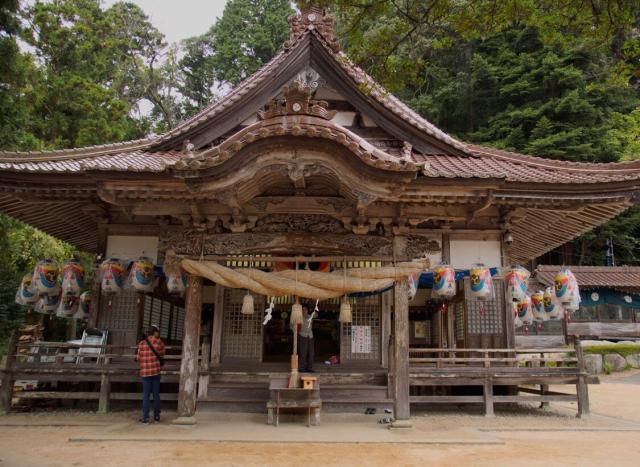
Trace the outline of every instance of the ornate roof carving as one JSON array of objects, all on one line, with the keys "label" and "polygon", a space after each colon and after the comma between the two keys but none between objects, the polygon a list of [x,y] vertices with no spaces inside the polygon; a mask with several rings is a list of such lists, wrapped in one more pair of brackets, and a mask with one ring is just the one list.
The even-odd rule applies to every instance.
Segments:
[{"label": "ornate roof carving", "polygon": [[261,119],[267,119],[279,116],[288,115],[308,115],[330,120],[335,116],[336,112],[328,110],[328,102],[310,99],[314,88],[300,80],[296,79],[291,85],[284,86],[283,91],[284,99],[274,99],[267,105],[266,110],[262,110],[257,113]]},{"label": "ornate roof carving", "polygon": [[309,7],[302,10],[300,14],[294,14],[289,17],[290,31],[290,39],[284,43],[285,49],[290,48],[302,35],[308,31],[316,31],[323,36],[334,52],[338,52],[341,48],[335,37],[335,19],[323,9],[318,7]]}]

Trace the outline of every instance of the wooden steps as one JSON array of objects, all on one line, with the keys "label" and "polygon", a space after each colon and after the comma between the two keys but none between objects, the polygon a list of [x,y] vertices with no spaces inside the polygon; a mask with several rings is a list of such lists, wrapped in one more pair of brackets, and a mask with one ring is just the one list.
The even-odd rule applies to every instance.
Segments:
[{"label": "wooden steps", "polygon": [[[198,410],[223,411],[236,411],[266,413],[266,406],[269,399],[269,379],[273,377],[287,378],[289,373],[279,372],[256,372],[252,373],[242,372],[225,372],[215,371],[210,374],[210,381],[206,396],[198,399]],[[320,382],[323,411],[360,412],[369,407],[374,407],[381,410],[392,406],[392,401],[388,397],[386,381],[386,374],[381,372],[373,373],[348,372],[338,373],[319,373],[313,373]]]}]

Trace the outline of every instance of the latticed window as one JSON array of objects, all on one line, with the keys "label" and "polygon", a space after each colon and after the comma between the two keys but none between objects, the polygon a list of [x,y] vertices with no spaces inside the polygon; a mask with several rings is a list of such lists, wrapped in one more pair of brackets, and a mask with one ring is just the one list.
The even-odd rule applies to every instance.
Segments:
[{"label": "latticed window", "polygon": [[170,340],[182,340],[184,329],[184,307],[162,299],[148,295],[144,297],[145,302],[142,327],[143,333],[150,325],[154,324],[160,326],[160,334],[163,339]]},{"label": "latticed window", "polygon": [[254,301],[256,312],[252,315],[243,315],[241,311],[243,299],[246,292],[239,289],[225,289],[223,299],[223,323],[222,354],[223,358],[240,358],[260,361],[262,357],[262,315],[261,310],[265,310],[265,296],[254,295]]},{"label": "latticed window", "polygon": [[464,282],[467,311],[467,328],[469,334],[481,334],[485,335],[490,334],[502,335],[504,328],[504,289],[503,280],[494,278],[493,283],[493,293],[492,297],[482,300],[472,298],[471,293],[469,279],[465,278]]},{"label": "latticed window", "polygon": [[377,295],[366,297],[360,297],[351,301],[352,305],[352,323],[342,325],[341,338],[341,356],[343,361],[347,360],[364,361],[378,361],[380,357],[381,297]]}]

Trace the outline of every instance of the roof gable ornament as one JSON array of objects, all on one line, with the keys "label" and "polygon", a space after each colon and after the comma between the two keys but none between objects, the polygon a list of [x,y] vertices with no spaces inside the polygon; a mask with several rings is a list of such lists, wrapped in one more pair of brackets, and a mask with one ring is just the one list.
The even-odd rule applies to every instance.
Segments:
[{"label": "roof gable ornament", "polygon": [[306,83],[297,78],[291,85],[284,85],[283,92],[284,99],[273,99],[267,105],[265,110],[258,111],[259,117],[264,120],[279,116],[290,115],[308,115],[330,120],[335,116],[336,111],[328,110],[328,103],[325,101],[311,99],[312,93],[314,89],[312,85]]},{"label": "roof gable ornament", "polygon": [[334,52],[339,52],[341,47],[335,37],[335,18],[327,13],[325,9],[313,6],[302,9],[300,14],[296,14],[292,15],[288,18],[290,26],[290,38],[284,44],[285,49],[291,48],[295,44],[298,39],[308,31],[316,31],[323,37]]}]

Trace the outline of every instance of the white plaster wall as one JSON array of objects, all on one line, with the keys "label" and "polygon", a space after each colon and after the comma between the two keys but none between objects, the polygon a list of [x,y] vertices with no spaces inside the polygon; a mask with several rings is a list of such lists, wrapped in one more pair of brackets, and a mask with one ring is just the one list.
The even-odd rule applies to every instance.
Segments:
[{"label": "white plaster wall", "polygon": [[482,263],[488,267],[501,267],[501,244],[499,240],[487,240],[483,241],[473,240],[454,240],[450,240],[451,262],[454,268],[467,269],[476,263]]},{"label": "white plaster wall", "polygon": [[352,112],[341,111],[336,113],[336,114],[331,121],[339,125],[344,126],[352,126],[353,124],[356,113]]},{"label": "white plaster wall", "polygon": [[106,258],[114,257],[127,261],[134,260],[142,256],[149,257],[155,263],[157,263],[158,249],[158,245],[159,241],[158,237],[148,236],[108,236]]}]

